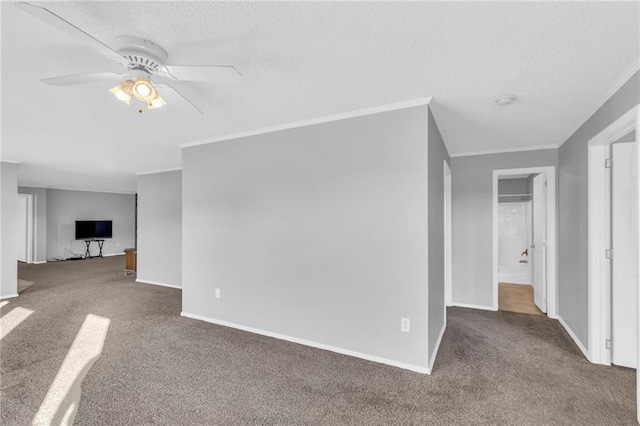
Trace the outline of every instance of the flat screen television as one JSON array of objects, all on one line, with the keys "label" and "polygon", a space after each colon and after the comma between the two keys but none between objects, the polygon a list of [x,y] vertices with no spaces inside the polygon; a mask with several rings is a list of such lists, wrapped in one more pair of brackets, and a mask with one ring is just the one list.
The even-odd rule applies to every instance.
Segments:
[{"label": "flat screen television", "polygon": [[112,220],[100,220],[98,221],[75,221],[75,239],[78,240],[103,239],[112,238]]}]

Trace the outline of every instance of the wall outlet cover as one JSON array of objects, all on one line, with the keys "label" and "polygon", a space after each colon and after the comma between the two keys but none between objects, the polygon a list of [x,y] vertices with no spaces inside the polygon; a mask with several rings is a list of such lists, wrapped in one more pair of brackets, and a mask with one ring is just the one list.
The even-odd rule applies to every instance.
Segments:
[{"label": "wall outlet cover", "polygon": [[401,331],[404,332],[409,333],[410,331],[410,319],[406,318],[401,318]]},{"label": "wall outlet cover", "polygon": [[221,289],[217,288],[215,290],[215,298],[219,299],[220,297],[220,290]]}]

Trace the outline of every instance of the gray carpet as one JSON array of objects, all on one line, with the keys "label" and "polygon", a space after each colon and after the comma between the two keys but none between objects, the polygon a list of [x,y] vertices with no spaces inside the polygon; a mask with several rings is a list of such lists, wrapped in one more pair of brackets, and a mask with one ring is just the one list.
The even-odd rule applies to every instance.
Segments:
[{"label": "gray carpet", "polygon": [[17,287],[18,289],[18,293],[21,293],[34,284],[35,283],[31,281],[21,280],[23,279],[18,279]]},{"label": "gray carpet", "polygon": [[84,377],[76,425],[148,425],[243,425],[266,424],[288,425],[493,424],[579,424],[584,425],[635,424],[635,371],[626,368],[597,366],[587,362],[559,324],[543,316],[453,308],[448,309],[448,326],[431,377],[341,355],[181,317],[181,294],[179,290],[135,283],[133,277],[123,275],[124,259],[120,257],[19,266],[20,278],[38,283],[1,309],[2,316],[18,305],[35,312],[6,336],[0,347],[1,374],[0,419],[3,425],[30,424],[86,315],[90,313],[112,319],[102,355]]}]

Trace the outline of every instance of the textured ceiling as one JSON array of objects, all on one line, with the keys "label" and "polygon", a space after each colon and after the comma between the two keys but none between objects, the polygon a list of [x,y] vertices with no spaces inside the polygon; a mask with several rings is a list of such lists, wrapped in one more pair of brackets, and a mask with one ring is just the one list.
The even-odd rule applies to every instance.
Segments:
[{"label": "textured ceiling", "polygon": [[[180,144],[245,131],[432,95],[435,117],[451,154],[561,144],[598,107],[608,89],[638,60],[639,3],[598,2],[392,3],[228,2],[37,2],[112,47],[118,35],[133,35],[149,39],[164,47],[172,64],[231,64],[243,74],[242,84],[176,83],[177,87],[204,111],[204,116],[192,113],[182,100],[167,95],[168,107],[138,114],[134,106],[127,107],[107,92],[112,83],[95,83],[72,87],[52,87],[39,82],[42,78],[88,72],[119,71],[118,65],[9,3],[1,3],[2,105],[2,160],[20,161],[19,182],[28,185],[127,191],[136,191],[135,173],[180,167]],[[505,93],[517,96],[515,104],[499,108],[493,101]]]}]

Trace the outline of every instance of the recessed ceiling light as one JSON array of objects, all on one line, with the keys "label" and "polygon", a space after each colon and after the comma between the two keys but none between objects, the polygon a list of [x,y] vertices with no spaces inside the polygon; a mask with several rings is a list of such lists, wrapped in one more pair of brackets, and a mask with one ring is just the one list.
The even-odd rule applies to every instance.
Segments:
[{"label": "recessed ceiling light", "polygon": [[496,99],[496,104],[500,106],[503,106],[511,104],[515,99],[515,96],[511,95],[505,95]]}]

